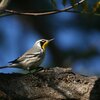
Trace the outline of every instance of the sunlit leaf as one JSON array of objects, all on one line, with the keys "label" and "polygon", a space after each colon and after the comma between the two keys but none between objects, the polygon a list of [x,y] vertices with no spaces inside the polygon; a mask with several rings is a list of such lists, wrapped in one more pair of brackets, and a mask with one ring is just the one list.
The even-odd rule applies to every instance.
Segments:
[{"label": "sunlit leaf", "polygon": [[93,7],[93,12],[97,12],[98,9],[100,9],[100,1],[98,2],[96,2]]},{"label": "sunlit leaf", "polygon": [[81,4],[82,8],[83,13],[84,12],[88,12],[88,5],[87,0],[86,0]]},{"label": "sunlit leaf", "polygon": [[56,0],[51,0],[51,2],[54,8],[56,9],[57,7]]},{"label": "sunlit leaf", "polygon": [[63,7],[64,6],[66,6],[67,2],[67,0],[62,0]]}]

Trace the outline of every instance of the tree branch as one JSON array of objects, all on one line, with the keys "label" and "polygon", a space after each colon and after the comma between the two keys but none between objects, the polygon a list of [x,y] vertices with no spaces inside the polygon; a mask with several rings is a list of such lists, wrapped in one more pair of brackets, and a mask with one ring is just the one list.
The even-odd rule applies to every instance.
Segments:
[{"label": "tree branch", "polygon": [[26,13],[13,10],[10,10],[6,9],[5,12],[19,15],[25,15],[38,16],[49,15],[58,13],[62,12],[66,12],[72,9],[72,7],[73,9],[75,5],[76,7],[77,6],[81,4],[86,0],[82,0],[78,2],[79,3],[74,4],[74,6],[69,6],[69,7],[59,10],[52,11],[40,13]]},{"label": "tree branch", "polygon": [[9,2],[11,1],[9,0],[1,0],[0,5],[0,11],[2,11],[7,7]]},{"label": "tree branch", "polygon": [[[36,73],[32,74],[23,75],[17,74],[0,74],[0,98],[6,98],[4,99],[0,99],[1,100],[100,100],[100,79],[96,77],[87,77],[73,73],[69,68],[65,68],[55,67],[56,68],[52,68],[40,71]],[[11,99],[8,99],[9,98]]]}]

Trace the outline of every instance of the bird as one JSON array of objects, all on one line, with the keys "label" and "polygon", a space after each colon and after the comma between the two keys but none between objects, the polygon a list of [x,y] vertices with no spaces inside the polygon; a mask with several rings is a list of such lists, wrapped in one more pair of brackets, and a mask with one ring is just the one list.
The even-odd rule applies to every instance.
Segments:
[{"label": "bird", "polygon": [[10,67],[13,68],[11,67],[16,68],[21,68],[29,71],[35,69],[33,68],[39,67],[41,63],[42,63],[45,56],[46,48],[48,46],[49,42],[53,41],[55,39],[48,39],[50,40],[44,39],[39,39],[41,40],[37,40],[33,46],[32,48],[27,51],[21,56],[14,60],[9,62],[10,64],[8,66],[4,66],[0,67],[0,69],[3,68],[8,68]]}]

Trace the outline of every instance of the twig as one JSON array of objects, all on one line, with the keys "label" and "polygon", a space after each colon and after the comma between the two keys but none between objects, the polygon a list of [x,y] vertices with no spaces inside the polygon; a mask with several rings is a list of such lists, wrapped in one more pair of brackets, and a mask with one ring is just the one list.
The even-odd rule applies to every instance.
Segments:
[{"label": "twig", "polygon": [[13,10],[7,10],[9,9],[4,10],[5,12],[10,13],[16,14],[19,15],[25,15],[38,16],[49,15],[58,13],[62,12],[66,12],[75,7],[74,6],[76,6],[77,6],[83,3],[85,0],[83,0],[79,1],[78,3],[73,4],[75,5],[73,6],[70,6],[66,8],[59,10],[52,11],[40,13],[26,13]]}]

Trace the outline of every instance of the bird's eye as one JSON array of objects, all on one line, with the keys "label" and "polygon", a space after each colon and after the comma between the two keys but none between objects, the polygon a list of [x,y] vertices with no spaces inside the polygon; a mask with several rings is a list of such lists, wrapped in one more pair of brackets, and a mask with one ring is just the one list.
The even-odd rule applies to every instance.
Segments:
[{"label": "bird's eye", "polygon": [[41,41],[44,43],[47,41],[43,40]]}]

